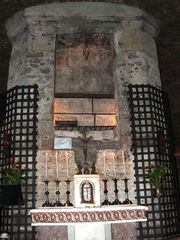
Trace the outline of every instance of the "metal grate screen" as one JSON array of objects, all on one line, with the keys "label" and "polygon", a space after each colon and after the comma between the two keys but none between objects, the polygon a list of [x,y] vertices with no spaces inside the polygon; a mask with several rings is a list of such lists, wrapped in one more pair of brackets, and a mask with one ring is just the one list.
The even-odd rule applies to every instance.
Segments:
[{"label": "metal grate screen", "polygon": [[5,167],[8,167],[10,158],[14,158],[16,163],[24,170],[22,186],[23,204],[18,206],[5,207],[1,207],[0,212],[0,232],[5,232],[9,234],[9,240],[31,240],[35,239],[35,230],[31,227],[30,220],[28,217],[28,213],[30,209],[35,208],[36,168],[36,153],[37,149],[36,144],[37,126],[37,112],[38,90],[37,84],[32,86],[17,86],[0,95],[0,112],[1,116],[0,125],[0,180],[2,185],[2,172]]},{"label": "metal grate screen", "polygon": [[[135,165],[136,188],[137,204],[148,206],[149,210],[148,217],[148,221],[139,224],[139,239],[167,239],[178,234],[179,229],[178,206],[178,192],[176,166],[173,154],[173,146],[171,130],[169,118],[170,114],[169,111],[167,95],[162,91],[149,85],[129,85],[129,89],[128,94],[129,98],[133,146],[134,161]],[[166,180],[163,186],[162,194],[159,198],[155,195],[155,191],[147,177],[148,166],[156,164],[162,164],[168,166],[169,169],[166,175]]]}]

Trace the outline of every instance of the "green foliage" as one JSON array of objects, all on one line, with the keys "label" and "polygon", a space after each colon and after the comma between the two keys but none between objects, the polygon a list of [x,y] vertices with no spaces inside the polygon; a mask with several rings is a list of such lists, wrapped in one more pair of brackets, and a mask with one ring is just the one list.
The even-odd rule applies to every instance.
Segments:
[{"label": "green foliage", "polygon": [[3,172],[3,180],[4,184],[20,184],[21,182],[22,177],[23,173],[22,169],[15,167],[11,167],[13,168],[6,168]]},{"label": "green foliage", "polygon": [[148,173],[148,177],[150,181],[150,182],[156,189],[160,189],[165,179],[165,176],[168,169],[168,167],[162,164],[158,164],[158,165],[151,166],[148,168],[150,168]]}]

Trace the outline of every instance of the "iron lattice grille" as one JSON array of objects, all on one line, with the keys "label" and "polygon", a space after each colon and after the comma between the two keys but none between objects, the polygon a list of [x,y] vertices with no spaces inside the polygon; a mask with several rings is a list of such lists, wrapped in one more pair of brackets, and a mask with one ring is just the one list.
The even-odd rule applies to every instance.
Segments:
[{"label": "iron lattice grille", "polygon": [[[141,205],[145,205],[149,207],[148,216],[148,221],[139,224],[139,239],[167,239],[178,234],[178,197],[177,175],[175,170],[176,166],[173,154],[172,130],[170,126],[169,116],[170,115],[167,95],[162,91],[150,85],[129,85],[129,89],[128,93],[129,99],[133,143],[134,165],[135,163],[136,193],[137,203]],[[168,166],[169,169],[166,175],[166,180],[163,186],[161,198],[155,197],[154,190],[147,177],[147,166],[161,164]]]},{"label": "iron lattice grille", "polygon": [[[36,153],[37,149],[36,145],[37,127],[37,112],[38,90],[37,84],[32,86],[16,86],[5,93],[0,95],[0,111],[1,115],[0,128],[0,180],[2,185],[2,170],[9,165],[9,157],[13,157],[24,171],[22,186],[22,191],[24,204],[23,205],[8,207],[2,207],[0,210],[0,232],[9,232],[9,240],[31,240],[35,239],[35,230],[31,226],[30,220],[28,217],[29,210],[35,208],[36,174]],[[10,143],[9,145],[5,144],[5,140],[8,135]]]}]

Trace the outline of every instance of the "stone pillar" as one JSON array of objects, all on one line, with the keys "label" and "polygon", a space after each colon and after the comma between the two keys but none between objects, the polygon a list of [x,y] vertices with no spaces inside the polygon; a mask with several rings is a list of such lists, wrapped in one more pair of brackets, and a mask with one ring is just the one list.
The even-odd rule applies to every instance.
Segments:
[{"label": "stone pillar", "polygon": [[27,84],[29,83],[25,81],[25,76],[26,72],[25,71],[26,67],[26,63],[27,43],[27,23],[25,18],[24,17],[23,12],[19,12],[12,18],[7,22],[6,27],[7,34],[10,40],[12,45],[12,49],[11,54],[9,65],[9,71],[7,87],[9,89],[15,86],[16,85],[20,85]]},{"label": "stone pillar", "polygon": [[51,23],[47,23],[43,18],[36,20],[36,18],[31,18],[31,16],[26,16],[20,12],[13,17],[7,24],[7,31],[12,43],[12,51],[9,70],[8,89],[13,87],[16,85],[27,85],[38,84],[39,88],[38,119],[38,149],[52,149],[54,136],[53,119],[54,88],[54,79],[55,49],[55,45],[56,33],[55,29]]},{"label": "stone pillar", "polygon": [[[136,20],[125,20],[119,25],[118,29],[114,34],[115,56],[114,77],[115,93],[115,97],[117,109],[117,116],[118,132],[120,145],[122,149],[128,150],[129,156],[128,162],[126,163],[127,167],[127,178],[129,179],[130,199],[136,202],[132,193],[135,191],[134,180],[134,171],[133,156],[130,150],[131,146],[131,139],[132,137],[130,123],[130,116],[128,103],[127,86],[130,84],[149,84],[153,86],[161,88],[161,84],[157,58],[156,47],[154,38],[157,33],[156,24],[152,19],[147,17],[146,22],[144,19]],[[128,224],[128,228],[130,231],[127,230],[125,225],[116,224],[112,226],[112,236],[113,240],[119,239],[119,230],[121,233],[121,240],[137,239],[136,224]]]},{"label": "stone pillar", "polygon": [[130,137],[131,138],[129,118],[129,113],[127,99],[127,86],[130,84],[149,84],[156,87],[161,88],[160,74],[159,72],[155,41],[154,38],[157,34],[156,23],[149,17],[150,23],[142,19],[138,20],[128,20],[122,21],[114,35],[115,56],[114,76],[115,92],[116,104],[117,102],[118,115],[120,134],[119,138],[120,140],[120,145],[123,147],[125,144],[127,148],[131,145]]},{"label": "stone pillar", "polygon": [[54,132],[53,121],[53,115],[54,93],[54,80],[55,48],[55,44],[56,34],[55,29],[51,25],[44,22],[33,22],[32,23],[30,19],[28,25],[29,30],[28,39],[28,53],[26,56],[26,78],[28,82],[32,79],[34,83],[38,83],[39,89],[39,99],[38,118],[39,122],[38,127],[38,143],[39,149],[53,149]]}]

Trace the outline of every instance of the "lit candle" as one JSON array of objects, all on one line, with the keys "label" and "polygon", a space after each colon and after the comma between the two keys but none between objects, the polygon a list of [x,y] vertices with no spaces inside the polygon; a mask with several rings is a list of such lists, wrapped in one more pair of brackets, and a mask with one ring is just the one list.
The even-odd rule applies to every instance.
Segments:
[{"label": "lit candle", "polygon": [[58,157],[58,152],[56,150],[56,176],[58,181],[59,175],[59,170]]},{"label": "lit candle", "polygon": [[114,176],[116,179],[116,172],[115,159],[115,153],[113,153],[113,164]]},{"label": "lit candle", "polygon": [[66,159],[66,167],[67,179],[69,178],[69,161],[68,157],[67,152],[65,153]]},{"label": "lit candle", "polygon": [[126,179],[126,171],[125,158],[125,152],[126,151],[122,150],[122,158],[124,170],[125,177]]},{"label": "lit candle", "polygon": [[103,152],[103,156],[104,168],[104,177],[106,180],[107,174],[106,167],[106,163],[105,152]]},{"label": "lit candle", "polygon": [[45,156],[45,175],[47,181],[48,178],[48,153],[46,151]]}]

